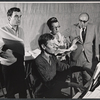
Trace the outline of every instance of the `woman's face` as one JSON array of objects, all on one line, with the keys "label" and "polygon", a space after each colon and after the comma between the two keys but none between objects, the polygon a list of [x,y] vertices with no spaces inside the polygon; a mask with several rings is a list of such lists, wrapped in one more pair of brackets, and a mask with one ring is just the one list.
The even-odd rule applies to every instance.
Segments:
[{"label": "woman's face", "polygon": [[52,27],[51,28],[52,34],[54,34],[54,35],[58,33],[60,30],[60,26],[59,22],[54,22],[56,23],[52,23]]}]

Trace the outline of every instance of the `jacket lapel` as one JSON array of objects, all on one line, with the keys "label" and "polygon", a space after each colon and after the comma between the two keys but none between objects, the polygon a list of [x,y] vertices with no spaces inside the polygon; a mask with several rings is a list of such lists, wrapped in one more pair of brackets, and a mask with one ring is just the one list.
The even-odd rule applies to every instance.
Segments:
[{"label": "jacket lapel", "polygon": [[80,29],[78,25],[76,32],[77,30],[76,34],[77,32],[77,37],[79,37],[79,43],[83,44],[83,43],[80,37]]},{"label": "jacket lapel", "polygon": [[90,25],[87,25],[87,29],[85,39],[84,43],[86,43],[89,36],[89,30],[91,30],[89,26]]}]

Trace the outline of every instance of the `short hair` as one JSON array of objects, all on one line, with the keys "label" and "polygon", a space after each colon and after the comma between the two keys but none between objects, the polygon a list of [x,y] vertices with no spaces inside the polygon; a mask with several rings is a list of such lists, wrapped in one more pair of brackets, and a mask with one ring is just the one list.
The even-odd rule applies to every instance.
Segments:
[{"label": "short hair", "polygon": [[88,13],[84,12],[80,14],[79,17],[79,19],[81,15],[86,14],[88,17],[88,21],[89,19],[90,18]]},{"label": "short hair", "polygon": [[47,24],[50,30],[51,30],[52,24],[53,23],[58,22],[58,19],[55,17],[51,17],[47,22]]},{"label": "short hair", "polygon": [[49,33],[45,33],[43,34],[39,37],[38,42],[40,49],[42,50],[44,49],[40,46],[43,44],[46,46],[47,45],[47,41],[55,39],[53,38],[55,37],[51,34]]},{"label": "short hair", "polygon": [[9,9],[7,13],[7,16],[12,16],[13,12],[20,12],[21,11],[20,8],[14,7],[13,7]]}]

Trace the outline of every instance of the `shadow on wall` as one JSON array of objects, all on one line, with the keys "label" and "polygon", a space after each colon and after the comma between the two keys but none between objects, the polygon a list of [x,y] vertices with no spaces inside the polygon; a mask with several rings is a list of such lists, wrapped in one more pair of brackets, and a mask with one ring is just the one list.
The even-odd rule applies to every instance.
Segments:
[{"label": "shadow on wall", "polygon": [[30,44],[31,50],[35,50],[35,49],[39,48],[38,43],[38,39],[40,36],[41,35],[45,33],[49,33],[50,31],[46,23],[43,23],[40,28],[39,30],[39,34],[37,34],[35,38],[32,40]]}]

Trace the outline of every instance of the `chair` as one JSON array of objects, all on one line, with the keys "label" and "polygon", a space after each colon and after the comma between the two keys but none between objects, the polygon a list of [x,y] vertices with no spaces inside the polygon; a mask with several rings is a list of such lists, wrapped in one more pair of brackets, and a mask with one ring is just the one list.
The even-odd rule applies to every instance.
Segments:
[{"label": "chair", "polygon": [[29,92],[31,98],[34,98],[33,93],[34,93],[33,84],[33,78],[32,80],[33,76],[32,78],[32,72],[33,60],[28,60],[26,61],[25,62],[25,66],[26,78],[25,77],[26,80],[27,88]]}]

